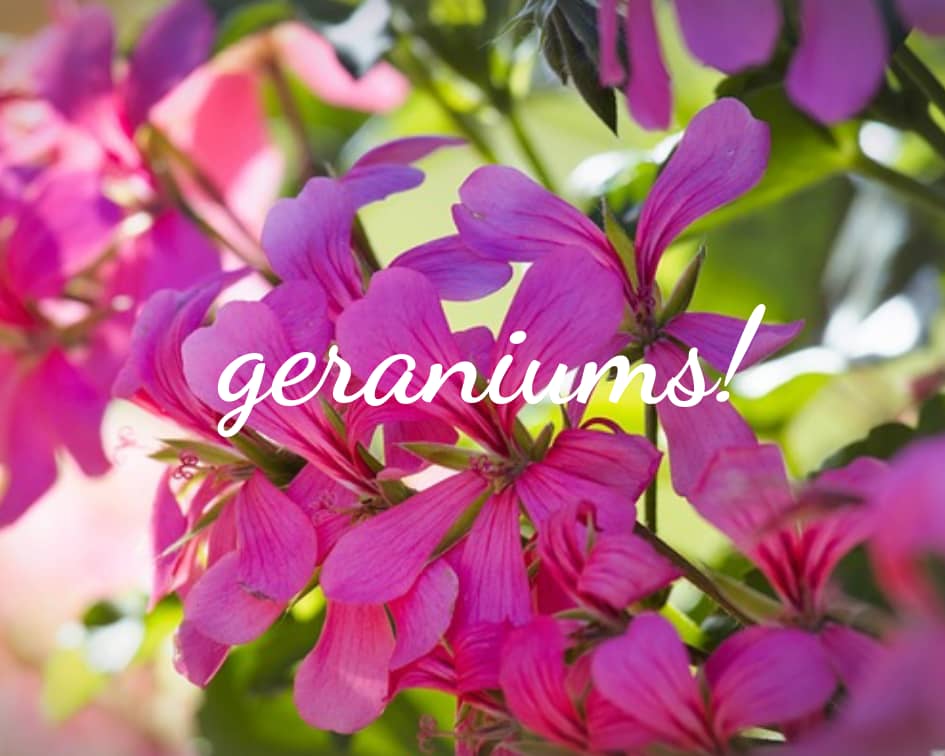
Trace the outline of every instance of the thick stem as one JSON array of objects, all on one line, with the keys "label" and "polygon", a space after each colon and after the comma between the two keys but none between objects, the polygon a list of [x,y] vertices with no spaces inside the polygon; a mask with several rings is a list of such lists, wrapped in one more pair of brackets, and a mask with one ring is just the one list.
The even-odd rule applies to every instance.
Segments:
[{"label": "thick stem", "polygon": [[548,169],[538,152],[521,119],[517,106],[513,103],[506,114],[516,140],[530,167],[543,186],[550,191],[555,192],[554,182]]},{"label": "thick stem", "polygon": [[681,554],[660,538],[651,530],[638,523],[635,532],[652,546],[658,552],[678,568],[685,578],[713,600],[723,610],[740,623],[747,626],[753,624],[753,620],[732,604],[712,580]]},{"label": "thick stem", "polygon": [[899,47],[894,56],[894,67],[898,76],[903,75],[907,76],[925,96],[941,113],[945,116],[945,88],[935,75],[907,45],[903,44]]},{"label": "thick stem", "polygon": [[854,168],[854,172],[884,184],[905,197],[936,213],[945,213],[945,193],[935,187],[924,184],[909,176],[898,172],[863,155]]},{"label": "thick stem", "polygon": [[304,119],[292,91],[290,83],[278,61],[271,57],[266,67],[269,77],[272,82],[284,114],[296,140],[299,150],[302,155],[302,181],[319,174],[318,161],[305,127]]},{"label": "thick stem", "polygon": [[[645,493],[645,499],[644,519],[647,528],[655,534],[657,530],[658,521],[657,508],[657,475],[655,474]],[[655,405],[646,404],[645,409],[645,430],[646,438],[657,448],[658,424],[658,417]]]}]

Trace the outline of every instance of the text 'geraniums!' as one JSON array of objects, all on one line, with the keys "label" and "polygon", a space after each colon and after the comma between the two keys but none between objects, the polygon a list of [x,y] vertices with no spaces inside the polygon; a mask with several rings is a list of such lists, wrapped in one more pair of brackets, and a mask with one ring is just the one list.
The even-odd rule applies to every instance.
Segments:
[{"label": "text 'geraniums!'", "polygon": [[[630,358],[624,354],[614,355],[604,365],[589,361],[581,367],[579,385],[574,389],[575,369],[563,363],[556,365],[548,385],[539,390],[535,385],[537,376],[544,372],[541,360],[534,359],[529,362],[515,390],[504,394],[503,381],[512,370],[513,354],[503,354],[496,361],[488,380],[483,379],[473,361],[462,360],[446,367],[438,362],[431,363],[421,388],[413,394],[409,393],[418,365],[414,357],[406,353],[389,355],[370,371],[361,386],[350,394],[347,389],[352,377],[352,366],[339,355],[337,345],[329,347],[325,366],[317,383],[301,396],[286,396],[285,389],[308,380],[315,373],[318,357],[309,351],[295,353],[278,367],[269,387],[262,391],[267,369],[263,355],[257,352],[247,353],[232,360],[221,372],[217,387],[218,396],[224,403],[242,402],[222,417],[217,425],[220,436],[230,437],[240,432],[250,417],[254,407],[269,398],[284,407],[295,407],[329,393],[326,383],[333,368],[338,374],[330,389],[332,400],[338,404],[348,404],[361,400],[373,407],[380,407],[392,400],[401,405],[434,402],[439,391],[454,377],[461,377],[460,397],[465,403],[474,404],[487,400],[498,407],[521,399],[530,405],[548,401],[559,406],[574,401],[587,403],[599,382],[613,372],[615,376],[608,398],[613,403],[620,402],[634,377],[642,377],[640,398],[646,404],[655,405],[666,399],[678,407],[692,407],[714,393],[718,401],[728,401],[728,392],[718,390],[722,381],[707,386],[699,361],[698,348],[692,347],[679,373],[662,383],[665,387],[661,393],[653,395],[657,377],[654,366],[645,362],[632,369]],[[733,375],[750,346],[766,309],[760,304],[747,322],[731,360],[727,375]],[[391,387],[378,396],[381,383],[386,382],[388,371],[399,365],[404,366]],[[234,391],[233,384],[237,371],[252,364],[252,375]],[[509,344],[517,346],[528,340],[525,330],[515,330],[508,335]]]}]

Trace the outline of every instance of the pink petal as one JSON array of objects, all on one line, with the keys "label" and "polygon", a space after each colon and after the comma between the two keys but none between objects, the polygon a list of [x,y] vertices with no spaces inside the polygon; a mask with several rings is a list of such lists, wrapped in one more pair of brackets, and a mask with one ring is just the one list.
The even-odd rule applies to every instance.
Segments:
[{"label": "pink petal", "polygon": [[606,699],[596,689],[591,689],[585,703],[585,716],[590,737],[590,747],[594,752],[603,751],[619,751],[623,753],[643,753],[645,748],[652,740],[652,735],[634,719]]},{"label": "pink petal", "polygon": [[432,650],[450,625],[458,590],[458,580],[453,570],[443,561],[439,560],[430,565],[420,576],[412,588],[402,597],[391,602],[388,607],[394,623],[396,636],[396,646],[390,662],[391,668],[398,668],[410,663]]},{"label": "pink petal", "polygon": [[313,465],[307,464],[295,477],[286,489],[286,494],[306,512],[315,529],[320,561],[334,546],[340,537],[352,527],[352,513],[359,507],[358,494],[327,475]]},{"label": "pink petal", "polygon": [[421,273],[433,283],[442,299],[457,301],[469,301],[481,298],[499,289],[509,281],[512,275],[512,267],[507,263],[482,257],[463,244],[457,235],[431,241],[413,248],[401,254],[390,263],[392,267],[406,267]]},{"label": "pink petal", "polygon": [[200,687],[205,687],[215,675],[225,660],[229,650],[229,646],[214,641],[201,634],[193,624],[185,620],[179,627],[174,638],[175,649],[174,664],[175,669],[192,683]]},{"label": "pink petal", "polygon": [[[671,320],[664,326],[664,331],[688,346],[698,348],[700,357],[725,376],[744,329],[745,321],[713,313],[684,312]],[[792,323],[760,326],[747,352],[740,363],[740,369],[747,368],[775,353],[792,341],[803,328],[803,320]]]},{"label": "pink petal", "polygon": [[303,23],[282,23],[272,32],[280,60],[286,66],[321,99],[334,106],[372,112],[385,112],[397,107],[406,99],[409,89],[408,81],[395,69],[386,62],[376,65],[356,80],[339,61],[330,43]]},{"label": "pink petal", "polygon": [[505,641],[502,651],[500,682],[507,704],[513,715],[529,729],[555,742],[564,744],[583,751],[586,738],[577,711],[567,694],[565,685],[566,671],[564,659],[565,639],[555,620],[549,617],[540,617],[525,626],[512,630]]},{"label": "pink petal", "polygon": [[849,627],[830,622],[823,627],[818,634],[820,641],[836,675],[848,690],[854,690],[859,686],[864,678],[880,659],[885,650],[884,646],[875,639]]},{"label": "pink petal", "polygon": [[349,304],[362,295],[361,275],[352,253],[351,244],[352,225],[356,210],[348,196],[333,179],[315,178],[307,182],[301,193],[296,198],[279,200],[268,213],[262,234],[262,244],[274,271],[285,280],[308,280],[318,282],[328,295],[330,313],[334,318]]},{"label": "pink petal", "polygon": [[363,154],[352,166],[352,171],[372,165],[393,164],[408,165],[420,160],[440,149],[455,146],[461,146],[465,144],[465,140],[459,138],[442,136],[409,136],[387,142]]},{"label": "pink petal", "polygon": [[384,708],[388,693],[388,669],[395,646],[395,639],[383,606],[353,606],[332,602],[328,606],[327,616],[317,645],[302,662],[296,674],[294,689],[295,705],[303,719],[313,727],[349,734],[364,727],[380,715]]},{"label": "pink petal", "polygon": [[348,603],[382,603],[403,596],[416,581],[434,550],[463,511],[484,493],[485,483],[477,474],[464,471],[412,496],[405,502],[363,523],[341,538],[325,561],[321,576],[321,585],[326,595],[331,599]]},{"label": "pink petal", "polygon": [[873,0],[801,0],[800,42],[788,69],[786,83],[788,94],[799,108],[823,123],[836,123],[852,116],[864,108],[880,87],[889,51],[885,27],[880,9]]},{"label": "pink petal", "polygon": [[126,117],[132,130],[146,120],[151,106],[157,102],[188,74],[210,55],[215,33],[215,23],[212,13],[202,0],[179,0],[158,13],[138,39],[129,63],[128,75],[123,84]]},{"label": "pink petal", "polygon": [[463,242],[484,257],[506,262],[531,262],[546,254],[565,248],[585,249],[604,264],[612,264],[617,271],[620,263],[602,231],[583,214],[515,169],[503,166],[485,166],[474,171],[461,186],[459,192],[461,203],[453,208],[454,221]]},{"label": "pink petal", "polygon": [[263,473],[257,470],[249,481],[243,484],[235,501],[239,562],[238,580],[243,587],[257,596],[279,600],[289,600],[311,580],[317,557],[316,537],[313,526],[301,508],[285,494],[270,483]]},{"label": "pink petal", "polygon": [[[715,396],[709,396],[694,407],[677,407],[667,400],[656,405],[660,422],[667,439],[673,485],[678,493],[686,497],[697,483],[704,470],[719,449],[732,446],[750,446],[757,443],[753,431],[728,402],[718,402]],[[659,340],[647,348],[645,358],[656,370],[658,384],[678,374],[684,365],[686,357],[680,348],[666,340]],[[712,428],[712,434],[707,434],[701,429]]]},{"label": "pink petal", "polygon": [[604,86],[617,86],[624,80],[625,73],[619,59],[617,38],[619,25],[621,20],[618,14],[616,0],[601,0],[597,8],[598,42],[600,50],[599,67],[599,73],[600,83]]},{"label": "pink petal", "polygon": [[769,129],[765,123],[755,119],[743,104],[731,98],[723,98],[703,109],[690,121],[683,138],[652,188],[643,206],[636,232],[637,265],[640,284],[648,285],[653,279],[661,256],[672,241],[695,220],[744,194],[761,179],[767,164],[770,147]]},{"label": "pink petal", "polygon": [[913,26],[930,35],[945,35],[945,7],[937,0],[897,0],[896,4],[901,15],[909,26]]},{"label": "pink petal", "polygon": [[639,722],[657,740],[680,748],[696,750],[714,750],[714,744],[707,726],[705,709],[698,686],[689,670],[689,660],[685,649],[669,622],[656,614],[644,613],[634,618],[624,635],[605,642],[595,651],[592,662],[592,674],[595,685],[606,699]]},{"label": "pink petal", "polygon": [[[508,310],[497,338],[492,363],[496,364],[503,355],[511,355],[515,358],[501,385],[506,394],[521,386],[531,361],[536,360],[542,364],[533,380],[533,388],[538,391],[546,386],[559,365],[578,367],[588,361],[605,359],[611,355],[607,351],[623,318],[624,298],[620,279],[584,252],[576,250],[560,250],[535,262],[526,273]],[[517,346],[509,341],[515,331],[525,331],[527,339]],[[510,412],[519,407],[524,401],[518,401],[507,407]],[[562,317],[552,317],[549,313],[562,313]]]},{"label": "pink petal", "polygon": [[457,690],[462,693],[466,693],[499,688],[499,676],[502,647],[510,629],[507,623],[484,623],[476,625],[463,624],[450,628],[448,642],[453,650]]},{"label": "pink petal", "polygon": [[622,433],[615,434],[581,429],[567,429],[558,434],[544,459],[529,466],[516,483],[516,489],[534,523],[540,528],[549,515],[571,503],[583,500],[595,502],[601,528],[631,528],[636,517],[634,503],[646,488],[658,468],[661,455],[651,444],[641,437]]},{"label": "pink petal", "polygon": [[149,602],[149,609],[153,609],[158,602],[174,589],[174,570],[179,558],[179,553],[163,553],[185,535],[187,528],[187,520],[182,514],[175,495],[170,486],[170,470],[163,475],[158,487],[153,505],[151,519],[151,544],[154,561],[151,596]]},{"label": "pink petal", "polygon": [[239,585],[239,557],[236,552],[232,552],[217,562],[196,582],[184,601],[184,619],[208,638],[221,644],[234,645],[250,642],[261,635],[282,613],[284,604],[268,599],[256,597]]},{"label": "pink petal", "polygon": [[511,487],[488,498],[463,545],[462,555],[457,570],[462,589],[457,608],[458,619],[465,624],[496,623],[507,621],[517,626],[530,618],[529,588],[521,542],[517,496]]},{"label": "pink petal", "polygon": [[689,50],[703,63],[730,74],[768,61],[777,42],[780,30],[782,11],[777,0],[756,0],[750,3],[745,3],[738,0],[676,0],[675,4],[682,32]]},{"label": "pink petal", "polygon": [[824,706],[836,689],[836,679],[829,660],[815,635],[800,630],[753,627],[739,632],[722,643],[705,665],[705,675],[710,688],[714,728],[720,738],[726,740],[748,727],[787,723],[818,711]]},{"label": "pink petal", "polygon": [[629,70],[626,86],[626,94],[631,115],[644,129],[663,130],[668,128],[671,120],[672,100],[669,75],[665,67],[654,17],[652,0],[628,0],[626,27],[626,40],[629,56],[628,66]]},{"label": "pink petal", "polygon": [[586,564],[578,582],[578,588],[581,592],[602,599],[614,608],[621,609],[645,597],[666,586],[681,573],[664,557],[660,555],[644,540],[630,533],[616,534],[603,533],[599,535],[590,553]]}]

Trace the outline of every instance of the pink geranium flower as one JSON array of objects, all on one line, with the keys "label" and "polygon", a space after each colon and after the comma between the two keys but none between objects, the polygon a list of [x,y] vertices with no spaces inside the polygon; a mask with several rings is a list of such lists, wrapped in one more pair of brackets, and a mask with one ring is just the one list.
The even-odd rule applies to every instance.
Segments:
[{"label": "pink geranium flower", "polygon": [[594,653],[591,668],[593,681],[600,694],[648,736],[643,740],[692,753],[723,753],[734,736],[751,727],[791,723],[821,710],[835,691],[836,682],[826,662],[824,652],[813,636],[798,630],[773,630],[757,627],[743,630],[725,640],[706,661],[699,679],[692,675],[687,651],[670,623],[659,615],[646,613],[636,616],[623,636],[605,642]]},{"label": "pink geranium flower", "polygon": [[[763,175],[769,150],[768,126],[752,117],[744,104],[725,98],[704,109],[691,122],[684,137],[654,185],[642,207],[635,238],[636,257],[629,271],[606,235],[575,208],[546,191],[514,169],[490,166],[475,171],[460,189],[461,204],[454,206],[454,217],[462,242],[484,257],[505,262],[538,260],[560,249],[581,250],[611,276],[622,291],[627,315],[623,341],[641,349],[663,383],[681,371],[687,354],[678,344],[697,347],[701,356],[718,371],[725,373],[744,327],[742,320],[712,313],[661,313],[654,279],[662,255],[675,238],[696,219],[748,191]],[[729,404],[710,400],[684,409],[665,401],[656,406],[668,441],[674,487],[685,496],[716,449],[727,446],[751,444],[754,433]],[[801,323],[761,327],[740,367],[747,367],[781,348],[798,334]],[[713,428],[711,436],[696,428]]]},{"label": "pink geranium flower", "polygon": [[689,497],[699,513],[726,534],[760,568],[783,603],[783,613],[776,619],[784,624],[805,627],[818,634],[836,674],[848,685],[855,684],[879,648],[875,640],[853,629],[828,620],[829,611],[828,581],[836,565],[850,550],[876,532],[877,521],[865,503],[883,476],[883,463],[864,457],[844,468],[826,471],[796,491],[789,484],[779,449],[773,444],[720,450]]}]

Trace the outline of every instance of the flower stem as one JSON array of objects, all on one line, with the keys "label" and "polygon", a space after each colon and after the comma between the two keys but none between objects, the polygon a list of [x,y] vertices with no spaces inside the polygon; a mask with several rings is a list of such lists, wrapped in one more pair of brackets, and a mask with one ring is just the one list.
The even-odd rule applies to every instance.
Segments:
[{"label": "flower stem", "polygon": [[302,156],[302,163],[301,172],[303,181],[321,173],[318,166],[318,161],[305,127],[304,119],[283,68],[275,58],[271,57],[267,62],[266,71],[272,83],[286,119],[292,131]]},{"label": "flower stem", "polygon": [[514,136],[531,169],[544,187],[553,192],[555,191],[554,182],[548,169],[537,150],[523,123],[517,106],[513,104],[508,109],[506,114]]},{"label": "flower stem", "polygon": [[945,193],[933,186],[927,185],[911,177],[896,171],[863,155],[854,167],[853,171],[864,177],[880,182],[907,198],[935,213],[945,213]]},{"label": "flower stem", "polygon": [[[644,500],[645,504],[644,517],[646,526],[654,535],[657,531],[658,520],[657,511],[657,474],[655,474],[646,490]],[[655,405],[646,404],[645,409],[645,430],[646,438],[657,448],[658,424],[658,417]]]},{"label": "flower stem", "polygon": [[894,56],[896,71],[908,77],[916,86],[941,113],[945,116],[945,88],[935,75],[907,45],[903,44],[899,47]]},{"label": "flower stem", "polygon": [[746,626],[753,624],[753,620],[744,613],[725,596],[715,583],[684,556],[646,527],[637,522],[635,533],[645,540],[660,554],[677,567],[686,579],[714,601],[719,607],[734,619]]}]

